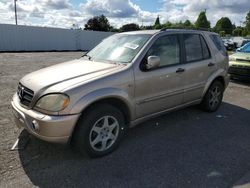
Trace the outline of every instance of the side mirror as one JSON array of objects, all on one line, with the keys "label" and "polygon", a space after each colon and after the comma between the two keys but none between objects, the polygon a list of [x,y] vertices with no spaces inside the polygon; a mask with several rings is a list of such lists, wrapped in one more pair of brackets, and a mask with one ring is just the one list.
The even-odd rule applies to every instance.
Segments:
[{"label": "side mirror", "polygon": [[147,59],[146,69],[148,70],[156,68],[160,65],[160,57],[158,56],[149,56]]}]

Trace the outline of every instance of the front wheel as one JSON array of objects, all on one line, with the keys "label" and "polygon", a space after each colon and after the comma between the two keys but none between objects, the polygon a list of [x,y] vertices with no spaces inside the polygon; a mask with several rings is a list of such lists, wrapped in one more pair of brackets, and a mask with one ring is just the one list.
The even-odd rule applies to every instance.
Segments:
[{"label": "front wheel", "polygon": [[120,110],[113,106],[106,104],[99,104],[92,108],[86,113],[84,113],[77,123],[77,127],[74,133],[73,138],[73,143],[75,147],[80,153],[89,155],[91,157],[100,157],[105,155],[115,150],[118,146],[124,134],[125,130],[125,124],[124,117]]},{"label": "front wheel", "polygon": [[209,112],[213,112],[217,110],[221,104],[222,102],[223,95],[224,89],[223,84],[219,81],[214,81],[209,88],[206,93],[200,105],[202,109]]}]

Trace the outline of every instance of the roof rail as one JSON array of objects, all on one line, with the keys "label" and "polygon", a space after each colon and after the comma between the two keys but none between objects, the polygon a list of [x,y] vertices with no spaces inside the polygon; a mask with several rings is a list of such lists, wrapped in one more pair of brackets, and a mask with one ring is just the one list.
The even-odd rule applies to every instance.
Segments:
[{"label": "roof rail", "polygon": [[190,27],[165,27],[167,28],[163,28],[159,31],[167,31],[169,29],[178,29],[193,30],[206,31],[213,32],[211,28],[204,28]]}]

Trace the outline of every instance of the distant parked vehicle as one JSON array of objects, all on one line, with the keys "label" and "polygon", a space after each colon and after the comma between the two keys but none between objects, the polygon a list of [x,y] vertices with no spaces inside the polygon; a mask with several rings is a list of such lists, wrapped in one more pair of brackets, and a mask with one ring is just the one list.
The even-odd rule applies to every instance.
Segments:
[{"label": "distant parked vehicle", "polygon": [[249,80],[250,82],[250,42],[249,42],[242,47],[237,49],[237,53],[234,54],[230,56],[229,61],[229,73],[231,78],[234,79],[234,78],[239,79]]},{"label": "distant parked vehicle", "polygon": [[236,52],[249,52],[250,41],[246,43],[242,46],[241,47],[236,49]]},{"label": "distant parked vehicle", "polygon": [[223,38],[222,40],[224,44],[224,46],[225,46],[227,50],[234,50],[235,49],[235,45],[233,41],[231,40],[233,39]]},{"label": "distant parked vehicle", "polygon": [[241,47],[242,47],[246,44],[250,42],[250,39],[244,39],[242,42]]}]

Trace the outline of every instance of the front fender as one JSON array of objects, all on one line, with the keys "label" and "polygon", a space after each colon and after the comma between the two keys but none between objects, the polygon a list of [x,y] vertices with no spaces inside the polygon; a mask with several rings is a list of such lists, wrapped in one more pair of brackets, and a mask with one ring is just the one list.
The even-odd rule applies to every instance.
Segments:
[{"label": "front fender", "polygon": [[202,98],[205,95],[209,87],[216,78],[221,77],[223,78],[225,86],[225,89],[228,85],[229,81],[229,77],[227,73],[228,72],[223,69],[219,69],[211,75],[207,81],[202,94]]},{"label": "front fender", "polygon": [[116,88],[103,88],[91,92],[85,95],[77,101],[75,103],[70,111],[70,114],[76,114],[81,113],[81,112],[92,104],[99,101],[106,99],[113,99],[111,98],[117,99],[121,101],[125,104],[126,104],[128,108],[130,113],[130,117],[133,118],[133,114],[135,114],[135,112],[134,105],[133,105],[131,97],[127,93],[120,89]]}]

